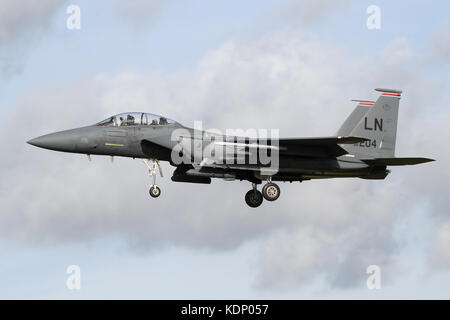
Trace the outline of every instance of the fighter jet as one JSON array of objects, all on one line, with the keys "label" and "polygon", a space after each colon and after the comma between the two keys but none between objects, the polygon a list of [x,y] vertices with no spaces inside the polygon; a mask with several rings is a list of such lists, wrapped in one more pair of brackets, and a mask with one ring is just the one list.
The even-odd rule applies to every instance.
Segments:
[{"label": "fighter jet", "polygon": [[[280,188],[274,181],[290,182],[317,179],[341,178],[384,179],[390,172],[387,167],[392,166],[415,165],[435,160],[416,157],[395,157],[397,122],[401,91],[390,89],[376,89],[380,94],[376,101],[357,100],[357,106],[341,126],[334,136],[309,138],[247,137],[210,132],[187,127],[163,116],[142,112],[132,112],[115,115],[93,125],[44,135],[28,141],[31,145],[57,151],[86,154],[90,160],[91,155],[119,156],[143,159],[148,168],[153,182],[149,191],[150,196],[156,198],[162,193],[156,182],[157,173],[163,176],[159,161],[167,161],[175,167],[171,180],[179,182],[210,184],[213,177],[228,180],[244,180],[252,183],[252,189],[245,194],[245,201],[252,208],[260,207],[264,200],[275,201],[280,197]],[[264,183],[260,192],[257,186]]]}]

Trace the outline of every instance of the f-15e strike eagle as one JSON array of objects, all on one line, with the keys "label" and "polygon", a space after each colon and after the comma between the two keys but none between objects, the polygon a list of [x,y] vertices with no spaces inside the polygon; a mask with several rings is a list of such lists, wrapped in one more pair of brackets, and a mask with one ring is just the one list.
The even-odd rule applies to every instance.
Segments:
[{"label": "f-15e strike eagle", "polygon": [[[376,102],[355,100],[359,103],[334,136],[328,137],[300,138],[244,137],[225,135],[186,127],[179,123],[162,116],[140,112],[125,113],[112,116],[94,125],[48,134],[28,141],[30,145],[58,151],[87,154],[90,160],[90,155],[103,155],[142,158],[148,167],[150,176],[154,179],[149,191],[151,197],[159,197],[161,190],[156,184],[156,177],[158,170],[162,178],[162,172],[159,161],[167,161],[175,167],[171,180],[179,182],[210,184],[212,178],[221,178],[227,180],[246,180],[252,183],[252,189],[245,194],[245,201],[251,207],[259,207],[264,199],[271,201],[277,200],[280,195],[280,187],[273,181],[303,181],[313,179],[355,177],[365,179],[383,179],[390,173],[387,166],[416,165],[434,160],[426,158],[397,158],[394,154],[395,150],[398,114],[401,91],[389,89],[374,89],[381,93]],[[264,181],[261,193],[256,187]]]}]

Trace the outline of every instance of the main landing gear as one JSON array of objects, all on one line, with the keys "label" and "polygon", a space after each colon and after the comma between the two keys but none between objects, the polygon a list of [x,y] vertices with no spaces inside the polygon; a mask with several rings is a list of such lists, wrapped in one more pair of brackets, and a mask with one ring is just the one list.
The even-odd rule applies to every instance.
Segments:
[{"label": "main landing gear", "polygon": [[156,159],[144,159],[143,161],[149,169],[149,174],[153,179],[153,183],[149,190],[149,193],[151,197],[155,198],[159,197],[161,193],[161,189],[156,185],[156,181],[157,169],[158,169],[160,176],[163,177],[163,175],[161,167],[158,160]]},{"label": "main landing gear", "polygon": [[270,182],[266,184],[265,184],[263,188],[262,189],[262,194],[264,198],[268,201],[274,201],[278,199],[280,195],[280,189],[278,185],[274,183]]},{"label": "main landing gear", "polygon": [[252,190],[248,191],[245,196],[245,200],[248,205],[253,208],[259,207],[262,203],[264,198],[268,201],[274,201],[278,199],[280,195],[280,189],[278,185],[272,182],[271,183],[271,178],[269,178],[267,184],[263,185],[262,192],[258,191],[255,183],[252,184]]},{"label": "main landing gear", "polygon": [[252,190],[248,191],[245,196],[245,200],[248,205],[253,208],[255,208],[261,205],[263,201],[263,196],[260,191],[257,190],[257,187],[255,183],[253,183],[252,186],[253,187]]}]

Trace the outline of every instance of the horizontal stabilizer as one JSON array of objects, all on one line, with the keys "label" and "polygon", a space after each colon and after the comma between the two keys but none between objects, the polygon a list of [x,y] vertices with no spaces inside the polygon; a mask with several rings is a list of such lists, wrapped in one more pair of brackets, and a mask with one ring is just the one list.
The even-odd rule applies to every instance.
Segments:
[{"label": "horizontal stabilizer", "polygon": [[338,137],[330,137],[308,138],[304,138],[280,139],[280,145],[296,144],[299,145],[315,145],[319,146],[322,145],[345,144],[353,144],[368,141],[369,139],[361,137],[353,136],[340,136]]},{"label": "horizontal stabilizer", "polygon": [[365,160],[361,160],[367,163],[372,165],[389,166],[396,166],[411,165],[415,165],[430,162],[435,160],[427,158],[422,158],[413,157],[409,158],[380,158]]}]

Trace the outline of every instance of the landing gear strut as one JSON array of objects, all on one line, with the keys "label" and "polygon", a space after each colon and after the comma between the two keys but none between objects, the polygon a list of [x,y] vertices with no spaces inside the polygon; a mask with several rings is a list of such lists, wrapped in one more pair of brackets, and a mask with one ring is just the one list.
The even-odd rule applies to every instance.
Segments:
[{"label": "landing gear strut", "polygon": [[253,208],[255,208],[261,205],[263,201],[263,196],[260,191],[257,190],[257,188],[256,184],[253,183],[252,186],[253,186],[252,190],[248,191],[245,196],[245,200],[248,205]]},{"label": "landing gear strut", "polygon": [[157,169],[158,169],[160,176],[163,177],[163,175],[161,167],[158,160],[156,159],[144,159],[143,161],[149,169],[149,174],[153,179],[153,183],[149,190],[149,193],[151,197],[156,198],[160,196],[161,192],[160,188],[156,185],[156,181]]}]

